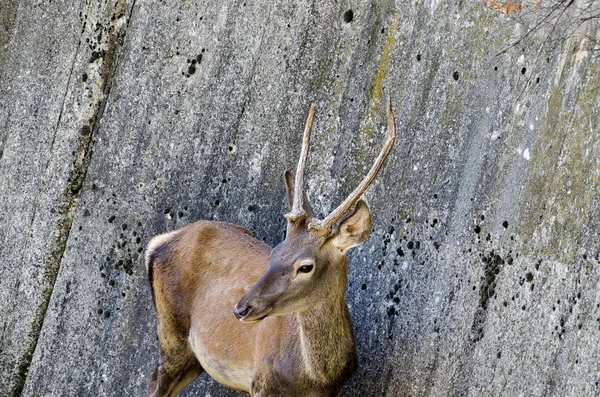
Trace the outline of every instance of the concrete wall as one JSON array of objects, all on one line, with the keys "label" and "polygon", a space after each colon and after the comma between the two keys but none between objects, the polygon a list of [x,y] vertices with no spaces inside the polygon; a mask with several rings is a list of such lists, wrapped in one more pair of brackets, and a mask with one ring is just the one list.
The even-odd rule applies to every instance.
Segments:
[{"label": "concrete wall", "polygon": [[[334,208],[356,185],[378,151],[384,136],[386,96],[392,97],[400,136],[381,174],[366,195],[374,214],[374,231],[364,246],[351,252],[348,296],[359,344],[360,366],[342,395],[383,396],[587,396],[600,394],[600,271],[599,258],[600,198],[599,59],[589,39],[599,35],[593,20],[574,29],[580,0],[556,23],[545,24],[508,51],[495,55],[525,34],[527,28],[478,2],[450,1],[253,1],[19,1],[1,4],[0,21],[0,394],[12,396],[140,396],[158,357],[154,314],[142,257],[150,237],[200,219],[228,220],[245,226],[271,245],[280,241],[284,232],[283,170],[294,168],[307,109],[313,101],[318,108],[307,174],[308,194],[319,216]],[[236,396],[203,375],[184,395]],[[548,11],[527,8],[519,16],[532,25]],[[352,8],[353,20],[346,23],[344,13]]]}]

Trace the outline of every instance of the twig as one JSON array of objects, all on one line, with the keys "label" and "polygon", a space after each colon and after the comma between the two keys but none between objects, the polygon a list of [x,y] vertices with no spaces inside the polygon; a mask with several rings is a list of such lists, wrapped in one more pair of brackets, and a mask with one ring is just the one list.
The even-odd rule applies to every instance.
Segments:
[{"label": "twig", "polygon": [[[532,33],[536,30],[551,17],[553,13],[561,7],[561,2],[555,5],[548,14],[537,23],[534,27],[530,29],[522,36],[517,40],[496,54],[496,56],[502,55],[512,48],[517,45],[521,42]],[[570,0],[568,4],[564,7],[563,12],[559,15],[559,19],[570,5],[573,4],[574,0]]]}]

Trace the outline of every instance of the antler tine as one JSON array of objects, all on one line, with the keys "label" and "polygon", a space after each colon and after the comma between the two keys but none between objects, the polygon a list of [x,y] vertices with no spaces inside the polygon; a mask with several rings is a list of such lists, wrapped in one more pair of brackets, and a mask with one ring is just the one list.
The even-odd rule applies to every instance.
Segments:
[{"label": "antler tine", "polygon": [[295,222],[301,218],[307,216],[303,208],[303,190],[304,184],[303,179],[306,160],[308,154],[311,134],[313,125],[316,106],[312,103],[307,119],[303,137],[302,148],[297,168],[295,179],[294,196],[293,200],[292,211],[285,215],[286,219],[291,222]]},{"label": "antler tine", "polygon": [[310,229],[322,235],[326,235],[330,233],[335,224],[358,200],[371,184],[378,173],[389,154],[394,144],[396,137],[395,121],[390,98],[387,99],[387,111],[388,133],[386,141],[379,155],[368,173],[362,181],[346,199],[346,200],[327,216],[323,220],[314,222],[309,225]]}]

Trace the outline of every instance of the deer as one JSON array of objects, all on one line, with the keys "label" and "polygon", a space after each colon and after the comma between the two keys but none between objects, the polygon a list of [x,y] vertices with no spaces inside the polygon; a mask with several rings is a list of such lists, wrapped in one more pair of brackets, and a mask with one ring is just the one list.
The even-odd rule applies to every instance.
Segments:
[{"label": "deer", "polygon": [[160,353],[158,364],[148,380],[148,395],[154,397],[175,396],[204,371],[221,384],[256,397],[285,396],[336,396],[344,384],[358,367],[358,356],[352,322],[345,296],[348,274],[347,250],[362,244],[369,236],[372,226],[371,212],[362,195],[372,183],[392,149],[396,138],[395,121],[389,98],[387,104],[387,139],[365,178],[338,207],[321,220],[315,217],[304,191],[304,173],[315,112],[315,104],[311,106],[306,123],[295,177],[290,171],[285,171],[284,180],[290,212],[284,215],[287,222],[285,240],[273,248],[260,240],[242,226],[220,221],[201,220],[174,231],[156,236],[148,244],[145,255],[145,262],[157,317],[157,331]]}]

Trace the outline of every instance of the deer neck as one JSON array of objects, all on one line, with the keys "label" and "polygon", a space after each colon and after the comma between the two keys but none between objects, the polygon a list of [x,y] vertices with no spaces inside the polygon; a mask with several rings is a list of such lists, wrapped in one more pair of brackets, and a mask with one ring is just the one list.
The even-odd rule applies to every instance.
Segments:
[{"label": "deer neck", "polygon": [[355,342],[350,315],[343,295],[334,300],[322,303],[308,311],[301,312],[297,314],[300,327],[300,338],[302,354],[305,367],[309,375],[312,379],[321,383],[327,383],[336,379],[346,368],[349,361],[355,359]]}]

